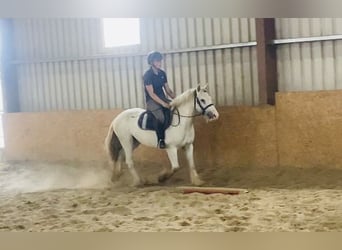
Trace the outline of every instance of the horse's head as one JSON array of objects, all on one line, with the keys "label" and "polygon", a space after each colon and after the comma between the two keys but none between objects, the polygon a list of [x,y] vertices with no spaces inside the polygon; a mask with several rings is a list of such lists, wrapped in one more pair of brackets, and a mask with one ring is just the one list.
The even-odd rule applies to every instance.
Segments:
[{"label": "horse's head", "polygon": [[195,107],[196,111],[202,114],[207,120],[208,121],[213,121],[219,118],[219,114],[214,105],[212,101],[212,99],[208,92],[208,86],[207,84],[203,86],[199,85],[198,86],[195,91]]}]

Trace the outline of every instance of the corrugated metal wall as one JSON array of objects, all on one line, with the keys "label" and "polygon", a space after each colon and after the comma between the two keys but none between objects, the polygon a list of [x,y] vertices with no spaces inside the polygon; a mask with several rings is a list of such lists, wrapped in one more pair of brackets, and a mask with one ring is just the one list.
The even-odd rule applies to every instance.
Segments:
[{"label": "corrugated metal wall", "polygon": [[[277,45],[278,59],[279,91],[299,91],[322,90],[329,90],[342,89],[342,40],[330,41],[311,42]],[[342,18],[278,18],[276,22],[277,39],[312,37],[335,35],[342,35]]]},{"label": "corrugated metal wall", "polygon": [[[141,77],[147,67],[145,55],[152,50],[159,50],[167,53],[164,63],[171,86],[178,94],[200,82],[208,82],[210,90],[217,105],[258,105],[258,84],[255,46],[247,46],[239,48],[227,48],[217,47],[223,44],[234,44],[255,41],[255,19],[242,18],[141,18],[141,45],[117,48],[104,48],[102,24],[101,19],[69,19],[13,19],[16,45],[16,63],[18,73],[21,107],[22,111],[41,111],[83,109],[95,109],[143,107],[144,99]],[[330,41],[296,43],[277,45],[279,85],[279,91],[302,91],[342,89],[342,45],[342,40]],[[338,35],[342,34],[342,18],[276,18],[277,39],[281,39]]]},{"label": "corrugated metal wall", "polygon": [[[237,105],[244,104],[249,105],[258,104],[258,87],[256,57],[256,49],[252,46],[237,48],[224,48],[210,49],[211,46],[240,43],[255,41],[255,19],[239,18],[143,18],[141,22],[141,45],[127,48],[108,49],[103,47],[102,19],[14,19],[14,25],[17,54],[16,62],[18,70],[21,107],[22,111],[41,111],[83,109],[95,109],[143,107],[144,100],[142,83],[141,78],[147,67],[145,55],[148,51],[155,50],[167,52],[164,65],[167,72],[170,84],[177,94],[199,83],[209,83],[209,89],[217,105]],[[208,48],[203,50],[197,48]]]}]

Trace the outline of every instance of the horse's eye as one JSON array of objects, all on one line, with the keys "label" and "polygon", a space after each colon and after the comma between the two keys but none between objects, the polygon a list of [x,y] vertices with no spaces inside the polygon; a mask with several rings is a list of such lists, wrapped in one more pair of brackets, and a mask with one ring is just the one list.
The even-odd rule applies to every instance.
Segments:
[{"label": "horse's eye", "polygon": [[199,100],[203,103],[205,103],[205,100],[203,99]]}]

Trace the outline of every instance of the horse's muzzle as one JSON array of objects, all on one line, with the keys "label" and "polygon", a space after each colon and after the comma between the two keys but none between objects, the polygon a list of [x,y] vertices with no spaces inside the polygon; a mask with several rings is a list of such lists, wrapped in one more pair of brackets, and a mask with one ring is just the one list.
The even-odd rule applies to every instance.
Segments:
[{"label": "horse's muzzle", "polygon": [[215,114],[214,112],[210,111],[208,113],[207,111],[207,116],[209,120],[209,121],[213,121],[218,119],[219,115],[218,113]]}]

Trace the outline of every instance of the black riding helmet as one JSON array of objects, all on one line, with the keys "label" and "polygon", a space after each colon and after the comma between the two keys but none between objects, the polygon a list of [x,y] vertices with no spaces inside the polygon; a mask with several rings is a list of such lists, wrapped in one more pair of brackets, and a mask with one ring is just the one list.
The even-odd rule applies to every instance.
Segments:
[{"label": "black riding helmet", "polygon": [[151,64],[155,61],[161,61],[163,58],[162,54],[160,52],[156,51],[153,51],[149,53],[147,57],[147,61],[149,65],[153,65]]}]

